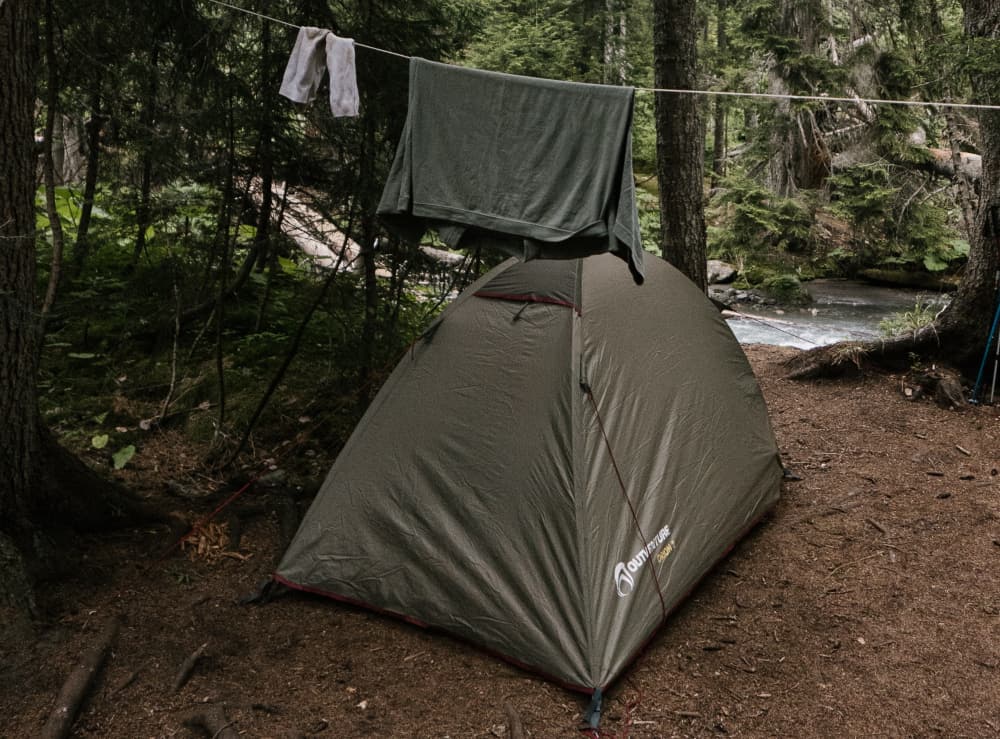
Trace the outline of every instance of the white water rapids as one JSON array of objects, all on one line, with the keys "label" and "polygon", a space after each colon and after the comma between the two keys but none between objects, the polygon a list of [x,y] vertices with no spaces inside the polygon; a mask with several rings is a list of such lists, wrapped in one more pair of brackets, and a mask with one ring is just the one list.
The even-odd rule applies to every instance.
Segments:
[{"label": "white water rapids", "polygon": [[947,303],[947,295],[930,292],[878,286],[847,280],[815,280],[804,284],[815,300],[811,305],[801,308],[780,308],[747,304],[740,305],[737,310],[742,316],[729,318],[729,325],[741,344],[757,343],[804,348],[826,345],[846,340],[863,340],[880,337],[879,322],[893,314],[913,311],[918,303],[929,304],[930,310],[936,313]]}]

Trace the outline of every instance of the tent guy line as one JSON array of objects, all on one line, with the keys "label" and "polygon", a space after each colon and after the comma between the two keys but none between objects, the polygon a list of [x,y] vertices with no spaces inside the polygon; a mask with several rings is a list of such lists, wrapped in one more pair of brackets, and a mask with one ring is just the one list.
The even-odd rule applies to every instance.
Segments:
[{"label": "tent guy line", "polygon": [[[913,107],[937,107],[955,109],[994,111],[1000,111],[1000,105],[938,101],[920,101],[856,97],[842,97],[822,95],[806,95],[689,89],[667,88],[635,87],[635,92],[684,95],[719,96],[772,100],[831,102],[855,104],[862,103],[874,105],[893,105]],[[208,0],[208,2],[295,29],[302,28],[298,25],[220,0]],[[408,55],[354,41],[355,46],[404,59],[413,58]]]}]

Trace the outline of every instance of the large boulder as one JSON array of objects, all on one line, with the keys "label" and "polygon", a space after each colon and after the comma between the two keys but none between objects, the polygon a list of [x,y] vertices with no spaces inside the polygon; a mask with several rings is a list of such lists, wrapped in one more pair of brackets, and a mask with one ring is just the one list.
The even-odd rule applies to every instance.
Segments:
[{"label": "large boulder", "polygon": [[738,270],[734,266],[720,260],[710,259],[707,263],[707,280],[708,284],[727,284],[735,280],[738,274]]},{"label": "large boulder", "polygon": [[807,305],[813,301],[812,295],[808,291],[801,283],[797,276],[793,274],[784,274],[771,277],[764,281],[761,287],[766,295],[782,305],[795,306]]}]

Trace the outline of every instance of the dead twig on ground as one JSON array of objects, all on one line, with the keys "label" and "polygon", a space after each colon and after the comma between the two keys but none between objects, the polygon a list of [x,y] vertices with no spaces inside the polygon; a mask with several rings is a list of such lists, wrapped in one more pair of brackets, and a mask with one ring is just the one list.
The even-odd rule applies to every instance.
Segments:
[{"label": "dead twig on ground", "polygon": [[875,553],[850,562],[846,562],[834,568],[827,573],[827,577],[831,577],[837,572],[850,566],[858,564],[866,560],[881,556],[881,553]]},{"label": "dead twig on ground", "polygon": [[867,518],[864,520],[877,530],[884,535],[887,535],[887,531],[885,527],[873,519],[871,518]]}]

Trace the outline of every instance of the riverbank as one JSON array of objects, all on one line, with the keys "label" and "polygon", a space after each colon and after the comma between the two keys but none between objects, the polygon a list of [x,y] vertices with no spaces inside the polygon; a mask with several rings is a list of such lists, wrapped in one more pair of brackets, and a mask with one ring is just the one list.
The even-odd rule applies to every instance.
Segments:
[{"label": "riverbank", "polygon": [[881,337],[880,323],[891,316],[922,309],[932,315],[942,309],[949,299],[948,294],[885,286],[844,279],[818,279],[803,284],[813,300],[808,305],[796,306],[779,305],[774,300],[754,299],[755,294],[743,292],[749,297],[741,299],[741,293],[725,286],[714,286],[709,292],[736,313],[729,325],[742,344],[767,344],[805,349],[845,341],[862,341]]},{"label": "riverbank", "polygon": [[[638,737],[791,736],[993,736],[1000,733],[1000,645],[1000,407],[969,407],[959,413],[902,397],[899,376],[875,373],[859,378],[810,383],[785,380],[781,362],[795,350],[751,345],[746,350],[760,381],[784,459],[802,480],[785,484],[777,508],[704,581],[608,694],[602,728],[609,735]],[[43,626],[35,637],[0,645],[0,737],[36,737],[66,675],[112,614],[123,617],[123,627],[93,697],[76,724],[75,737],[209,737],[182,726],[182,716],[198,707],[218,706],[244,736],[512,737],[515,723],[533,737],[576,737],[585,699],[448,637],[320,598],[289,596],[259,608],[235,604],[267,577],[280,553],[280,495],[258,488],[233,505],[247,520],[238,551],[226,554],[212,542],[161,556],[170,539],[165,531],[137,530],[85,541],[65,579],[42,589]],[[169,497],[163,473],[180,454],[196,457],[203,451],[179,436],[163,433],[150,465],[119,473],[129,484],[194,521],[211,507]],[[188,683],[175,692],[173,685],[183,661],[205,644]]]}]

